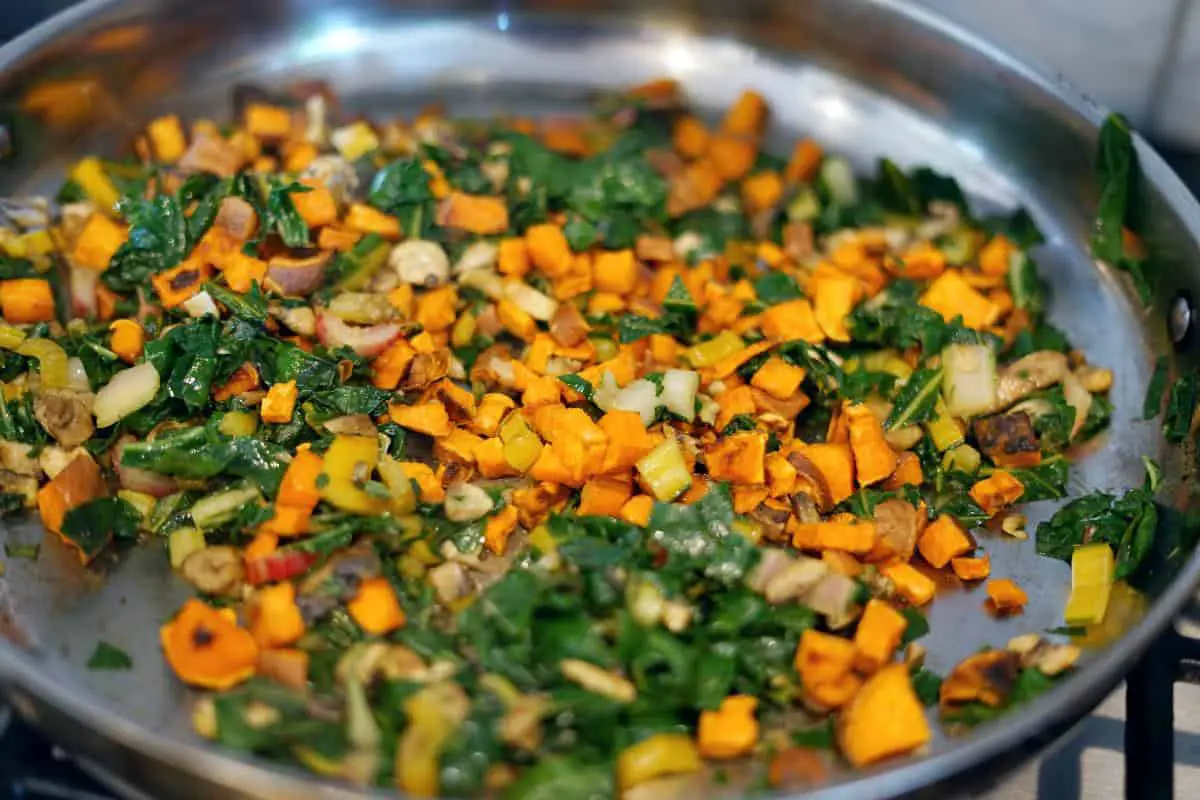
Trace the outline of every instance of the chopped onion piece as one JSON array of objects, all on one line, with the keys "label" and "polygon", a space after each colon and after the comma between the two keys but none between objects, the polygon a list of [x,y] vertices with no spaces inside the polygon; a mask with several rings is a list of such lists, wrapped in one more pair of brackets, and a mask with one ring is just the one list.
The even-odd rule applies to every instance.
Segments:
[{"label": "chopped onion piece", "polygon": [[644,426],[648,426],[653,423],[659,403],[656,387],[651,381],[640,379],[631,383],[616,394],[612,404],[613,409],[632,411],[638,413]]},{"label": "chopped onion piece", "polygon": [[100,389],[96,396],[93,410],[96,418],[97,427],[102,428],[107,427],[137,411],[153,400],[159,388],[160,382],[159,374],[151,363],[144,362],[115,374],[108,384]]},{"label": "chopped onion piece", "polygon": [[695,401],[701,378],[697,372],[687,370],[669,369],[664,374],[661,396],[661,402],[669,411],[689,421],[693,420],[696,412]]},{"label": "chopped onion piece", "polygon": [[91,391],[91,388],[85,366],[79,357],[72,357],[67,360],[67,368],[68,376],[67,378],[68,388],[76,391],[87,392]]},{"label": "chopped onion piece", "polygon": [[219,317],[219,311],[211,296],[205,291],[201,291],[184,302],[183,306],[190,316],[194,318],[200,318],[207,315],[211,315]]},{"label": "chopped onion piece", "polygon": [[605,370],[598,385],[594,387],[593,396],[593,403],[604,412],[614,408],[614,404],[620,388],[610,371]]},{"label": "chopped onion piece", "polygon": [[548,322],[554,317],[558,307],[557,301],[529,285],[519,281],[510,281],[504,285],[504,292],[506,297],[535,319]]},{"label": "chopped onion piece", "polygon": [[1068,372],[1063,377],[1062,386],[1065,400],[1075,410],[1075,417],[1072,425],[1071,434],[1073,440],[1086,422],[1093,400],[1092,396],[1073,373]]}]

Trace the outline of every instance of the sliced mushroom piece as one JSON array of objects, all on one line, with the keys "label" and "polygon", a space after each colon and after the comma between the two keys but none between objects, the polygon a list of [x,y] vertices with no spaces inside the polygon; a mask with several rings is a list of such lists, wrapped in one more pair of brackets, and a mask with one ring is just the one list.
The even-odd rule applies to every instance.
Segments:
[{"label": "sliced mushroom piece", "polygon": [[939,691],[939,701],[942,707],[977,701],[993,708],[1003,704],[1015,687],[1020,665],[1020,655],[1007,650],[986,650],[970,656],[959,662],[944,680]]},{"label": "sliced mushroom piece", "polygon": [[38,479],[32,476],[19,474],[8,470],[0,469],[0,491],[9,494],[15,494],[23,497],[26,506],[34,505],[38,489]]},{"label": "sliced mushroom piece", "polygon": [[193,139],[192,143],[176,165],[184,173],[208,172],[223,178],[234,177],[245,160],[244,153],[224,138],[207,133],[202,133]]},{"label": "sliced mushroom piece", "polygon": [[500,721],[497,731],[502,741],[517,749],[534,752],[540,747],[542,739],[542,720],[553,710],[553,704],[548,696],[540,694],[527,694],[519,697],[508,709]]},{"label": "sliced mushroom piece", "polygon": [[590,331],[590,327],[575,305],[568,302],[560,303],[549,323],[549,333],[556,343],[564,347],[573,347],[582,343]]},{"label": "sliced mushroom piece", "polygon": [[875,507],[874,516],[880,549],[885,550],[888,557],[898,557],[906,562],[912,558],[918,536],[920,524],[919,511],[906,501],[894,498],[883,501]]},{"label": "sliced mushroom piece", "polygon": [[832,505],[832,493],[823,474],[816,464],[800,452],[790,452],[787,457],[788,461],[797,471],[796,485],[800,493],[810,495],[819,509],[826,510]]},{"label": "sliced mushroom piece", "polygon": [[374,436],[379,431],[369,415],[365,414],[353,414],[333,418],[322,423],[322,427],[331,433],[342,435]]},{"label": "sliced mushroom piece", "polygon": [[472,590],[472,584],[467,569],[461,564],[454,561],[448,561],[431,568],[427,575],[430,584],[433,588],[438,600],[442,605],[447,606],[468,595]]},{"label": "sliced mushroom piece", "polygon": [[494,502],[486,490],[474,484],[465,482],[458,482],[447,487],[444,505],[444,512],[447,519],[456,522],[470,522],[481,518],[493,509]]},{"label": "sliced mushroom piece", "polygon": [[395,246],[389,256],[389,265],[402,282],[422,287],[431,288],[446,282],[450,275],[450,262],[445,250],[436,242],[418,239],[409,239]]},{"label": "sliced mushroom piece", "polygon": [[245,241],[253,235],[258,226],[258,216],[253,206],[243,198],[235,196],[223,198],[213,224],[227,232],[239,241]]},{"label": "sliced mushroom piece", "polygon": [[244,577],[243,561],[239,549],[229,546],[210,546],[194,552],[185,559],[181,569],[183,577],[202,593],[233,597],[241,587]]},{"label": "sliced mushroom piece", "polygon": [[342,204],[357,188],[359,183],[357,173],[353,165],[340,155],[330,154],[316,156],[302,172],[300,177],[314,179],[327,187],[333,195],[336,202]]},{"label": "sliced mushroom piece", "polygon": [[37,394],[34,403],[34,415],[43,428],[63,447],[72,448],[85,442],[96,431],[92,411],[95,396],[89,393],[60,390],[45,390]]},{"label": "sliced mushroom piece", "polygon": [[563,676],[588,691],[608,698],[621,703],[631,703],[638,697],[635,685],[626,678],[616,673],[579,659],[564,659],[559,666]]},{"label": "sliced mushroom piece", "polygon": [[1045,350],[1032,353],[1010,364],[1001,371],[998,377],[996,397],[998,410],[1007,408],[1033,392],[1059,383],[1069,371],[1067,355],[1054,351]]},{"label": "sliced mushroom piece", "polygon": [[1077,663],[1082,651],[1077,645],[1053,642],[1037,634],[1030,633],[1013,638],[1008,642],[1007,649],[1020,657],[1020,665],[1024,668],[1034,668],[1048,676],[1053,677],[1073,667]]},{"label": "sliced mushroom piece", "polygon": [[445,377],[448,373],[450,358],[449,352],[443,349],[428,353],[418,353],[414,358],[405,377],[401,388],[408,390],[421,389]]},{"label": "sliced mushroom piece", "polygon": [[750,518],[759,524],[764,539],[770,542],[783,543],[787,541],[786,525],[791,515],[787,509],[774,508],[765,504],[761,504],[749,514]]},{"label": "sliced mushroom piece", "polygon": [[770,604],[777,605],[792,601],[807,595],[814,590],[829,575],[829,567],[822,560],[801,556],[794,560],[766,583],[763,592],[765,598]]}]

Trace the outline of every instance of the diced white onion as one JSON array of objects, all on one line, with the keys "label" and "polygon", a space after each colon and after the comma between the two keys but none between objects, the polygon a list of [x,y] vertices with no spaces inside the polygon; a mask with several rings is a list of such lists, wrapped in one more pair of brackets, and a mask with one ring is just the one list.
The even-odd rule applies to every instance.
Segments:
[{"label": "diced white onion", "polygon": [[96,419],[97,428],[107,427],[142,408],[153,400],[159,388],[160,380],[158,372],[150,362],[144,362],[115,374],[108,384],[100,389],[96,396],[93,409]]},{"label": "diced white onion", "polygon": [[194,318],[199,318],[208,315],[219,316],[219,311],[211,296],[205,291],[200,291],[184,302],[183,306],[190,316]]},{"label": "diced white onion", "polygon": [[693,419],[696,411],[695,400],[701,379],[697,372],[688,370],[670,369],[665,372],[661,397],[662,404],[671,412],[689,421]]},{"label": "diced white onion", "polygon": [[613,401],[613,409],[632,411],[638,413],[644,426],[649,426],[654,420],[659,403],[655,384],[645,379],[640,379],[634,381],[618,392]]},{"label": "diced white onion", "polygon": [[599,384],[594,387],[593,398],[593,403],[604,412],[613,409],[617,395],[621,390],[612,374],[606,369],[602,375]]}]

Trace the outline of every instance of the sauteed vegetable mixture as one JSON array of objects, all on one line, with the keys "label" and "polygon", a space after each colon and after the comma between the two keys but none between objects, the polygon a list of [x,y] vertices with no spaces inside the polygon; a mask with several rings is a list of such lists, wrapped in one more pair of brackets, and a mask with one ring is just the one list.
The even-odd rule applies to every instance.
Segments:
[{"label": "sauteed vegetable mixture", "polygon": [[[981,614],[1020,615],[1027,592],[1009,576],[992,573],[989,550],[1030,546],[1020,503],[1065,497],[1070,449],[1106,428],[1112,372],[1089,362],[1045,318],[1045,292],[1029,250],[1042,240],[1029,214],[978,217],[952,178],[882,160],[867,180],[809,138],[779,158],[761,147],[769,109],[749,90],[712,124],[688,111],[674,82],[660,81],[599,99],[591,116],[567,119],[453,120],[432,109],[407,123],[339,120],[334,97],[311,85],[292,95],[243,97],[234,124],[156,118],[121,162],[87,157],[73,167],[56,203],[5,201],[0,290],[0,438],[5,509],[31,508],[85,563],[145,540],[199,595],[163,617],[161,651],[178,680],[198,689],[195,730],[224,744],[343,778],[428,795],[656,797],[681,775],[791,787],[820,782],[838,759],[857,767],[925,748],[937,719],[952,729],[982,722],[1041,693],[1075,665],[1079,648],[1032,633],[972,655],[942,677],[923,667],[924,608],[948,585],[974,593]],[[1074,583],[1066,624],[1099,623],[1112,596],[1142,568],[1155,538],[1157,469],[1149,462],[1146,487],[1073,500],[1037,533],[1039,551],[1072,562]],[[1134,159],[1127,128],[1112,119],[1101,147],[1109,169],[1095,245],[1140,280],[1137,240],[1121,233]],[[1195,378],[1172,388],[1168,430],[1186,437],[1196,402]],[[124,653],[104,643],[97,666],[128,666]],[[1165,371],[1146,410],[1153,417],[1166,390]]]}]

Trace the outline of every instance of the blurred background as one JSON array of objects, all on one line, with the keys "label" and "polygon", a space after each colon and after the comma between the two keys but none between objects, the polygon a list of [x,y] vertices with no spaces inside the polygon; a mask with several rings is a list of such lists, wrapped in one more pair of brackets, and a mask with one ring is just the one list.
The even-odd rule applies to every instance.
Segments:
[{"label": "blurred background", "polygon": [[[1102,104],[1126,114],[1140,131],[1164,145],[1200,147],[1200,79],[1200,0],[912,0],[960,24],[1050,74],[1059,75]],[[46,17],[73,4],[72,0],[0,0],[0,42],[5,41]]]}]

